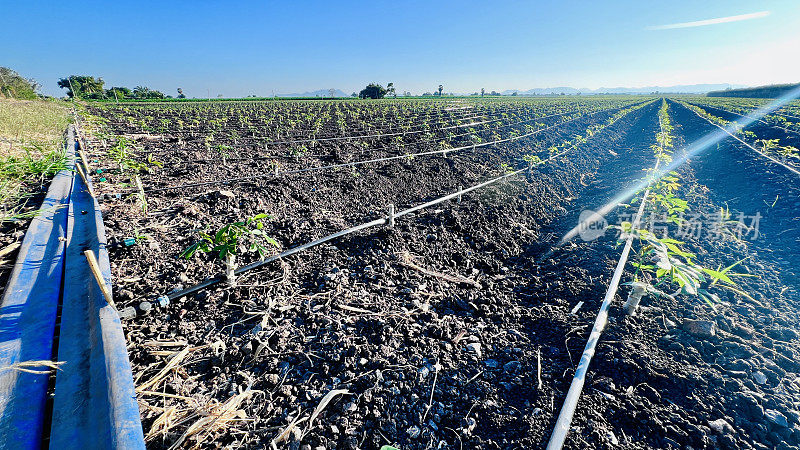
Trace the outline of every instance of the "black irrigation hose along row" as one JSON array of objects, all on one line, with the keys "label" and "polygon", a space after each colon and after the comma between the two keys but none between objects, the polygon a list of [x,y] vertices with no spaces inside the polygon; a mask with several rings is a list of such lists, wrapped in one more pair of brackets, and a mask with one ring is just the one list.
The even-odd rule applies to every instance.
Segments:
[{"label": "black irrigation hose along row", "polygon": [[[373,139],[382,137],[401,136],[405,136],[411,134],[416,134],[428,132],[436,132],[445,130],[462,128],[479,124],[496,122],[504,120],[502,118],[473,124],[462,124],[425,130],[425,129],[387,133],[372,134],[364,135],[357,135],[333,137],[313,139],[292,140],[282,141],[270,141],[265,143],[265,145],[304,143],[330,141],[336,141],[356,139],[363,139],[368,138]],[[502,112],[498,114],[506,114]]]},{"label": "black irrigation hose along row", "polygon": [[[295,254],[307,249],[346,235],[369,228],[386,224],[393,226],[396,219],[447,201],[458,198],[465,194],[493,184],[497,182],[530,170],[535,166],[540,166],[557,158],[576,148],[580,144],[576,144],[563,151],[539,162],[493,178],[475,185],[395,213],[393,205],[389,205],[389,215],[340,231],[292,248],[280,253],[240,268],[234,271],[234,275],[239,275],[248,271],[262,267],[275,261]],[[157,304],[165,305],[174,300],[194,293],[227,280],[226,276],[222,275],[209,279],[190,287],[160,296],[155,300]],[[609,126],[648,103],[642,102],[609,125]],[[589,139],[597,136],[599,134],[593,134]]]},{"label": "black irrigation hose along row", "polygon": [[[270,141],[264,143],[265,147],[269,145],[279,144],[314,143],[318,142],[335,141],[364,139],[368,138],[373,140],[380,137],[403,136],[429,132],[432,133],[446,130],[463,128],[502,121],[506,118],[499,118],[485,121],[454,125],[440,128],[418,129],[406,131],[387,133],[350,135],[348,136],[336,136],[313,138],[305,138],[296,140]],[[154,149],[154,150],[139,152],[143,154],[154,154],[172,151],[175,149]],[[507,114],[506,110],[472,117],[469,119],[485,116],[493,116]],[[515,123],[523,123],[531,121],[536,119],[526,119]],[[463,133],[451,136],[451,138],[465,135],[470,133]],[[270,138],[254,137],[251,139],[258,140],[268,139]],[[449,120],[464,120],[464,118],[452,118]],[[180,134],[186,132],[171,132],[174,134]],[[578,109],[574,112],[579,112],[582,110]]]},{"label": "black irrigation hose along row", "polygon": [[769,155],[768,155],[757,149],[729,131],[726,127],[723,127],[713,122],[690,108],[686,108],[693,112],[699,117],[705,120],[710,124],[715,126],[719,128],[727,134],[751,150],[763,157],[766,158],[799,176],[800,176],[800,170],[784,163],[777,159]]},{"label": "black irrigation hose along row", "polygon": [[[354,140],[364,138],[371,138],[389,136],[406,135],[410,135],[428,132],[432,133],[446,130],[470,127],[500,121],[504,119],[496,119],[478,122],[474,122],[439,128],[432,128],[425,130],[414,130],[395,133],[391,133],[371,135],[361,135],[341,136],[337,138],[329,138],[307,139],[291,141],[272,141],[264,144],[265,148],[271,144],[313,143],[320,142],[342,140]],[[177,150],[173,148],[167,149],[156,149],[148,151],[142,151],[141,154],[153,154],[169,152]],[[255,140],[260,140],[266,138],[246,137]],[[465,133],[452,136],[452,137],[463,136]],[[427,141],[432,141],[436,139],[430,139]]]},{"label": "black irrigation hose along row", "polygon": [[[529,105],[519,106],[515,106],[503,105],[503,109],[490,109],[486,108],[482,111],[474,111],[475,115],[465,117],[451,116],[453,117],[437,116],[436,118],[443,120],[465,120],[485,116],[496,116],[513,112],[525,111],[529,109]],[[426,114],[422,114],[412,117],[406,117],[409,122],[416,122],[420,119],[426,116]],[[324,136],[316,140],[327,138],[339,137],[339,136]],[[457,127],[445,127],[437,130],[456,128]],[[278,141],[268,142],[268,144],[282,143]],[[502,118],[493,120],[494,121],[503,120]],[[288,143],[299,141],[291,140]],[[428,121],[431,121],[430,117]],[[392,128],[390,123],[390,129]],[[353,136],[354,138],[359,136]]]},{"label": "black irrigation hose along row", "polygon": [[[207,181],[157,188],[144,189],[144,193],[160,192],[164,191],[197,187],[220,184],[228,184],[274,176],[274,177],[349,167],[354,167],[359,165],[403,159],[421,156],[428,156],[453,152],[481,147],[489,146],[505,142],[509,142],[525,138],[593,115],[608,111],[610,110],[602,110],[565,121],[521,135],[489,142],[452,148],[392,156],[367,160],[363,160],[346,163],[312,167],[301,169],[282,171],[263,172],[258,174],[219,180]],[[126,193],[138,192],[135,190],[130,190]]]},{"label": "black irrigation hose along row", "polygon": [[782,130],[788,133],[792,133],[800,136],[800,132],[793,130],[788,129],[777,125],[773,125],[768,123],[760,118],[754,118],[754,117],[727,110],[723,108],[718,107],[704,104],[685,101],[685,103],[701,108],[710,109],[714,109],[730,114],[760,122],[761,123],[766,126]]},{"label": "black irrigation hose along row", "polygon": [[[449,136],[451,140],[456,138],[494,131],[500,130],[505,128],[512,127],[537,120],[569,114],[581,113],[581,110],[575,110],[561,113],[546,115],[509,123],[497,127],[474,131],[470,131]],[[201,162],[230,161],[249,161],[261,159],[265,160],[272,159],[291,159],[296,157],[292,155],[258,155],[258,156],[239,158],[212,158],[183,161],[169,165],[173,166]],[[586,117],[603,112],[618,110],[632,106],[638,105],[634,104],[605,109],[589,113],[581,117]],[[395,148],[383,147],[361,150],[359,154],[369,153],[374,151],[389,150],[393,150]],[[415,145],[434,142],[440,140],[435,138],[416,142],[408,145]],[[160,153],[175,150],[173,149],[163,149],[143,153],[151,154],[158,152]],[[302,155],[306,157],[324,158],[332,155],[323,155],[316,154],[312,155]]]},{"label": "black irrigation hose along row", "polygon": [[[466,113],[462,116],[453,115],[447,116],[438,116],[432,120],[429,116],[427,121],[431,121],[435,119],[442,120],[464,120],[468,118],[474,118],[489,114],[488,113],[484,113],[482,114],[478,114],[474,116],[468,116]],[[176,131],[178,130],[170,132],[173,134],[179,134],[184,135],[197,133],[193,130]],[[422,115],[411,118],[410,117],[410,121],[416,121],[425,118],[426,115]],[[113,125],[123,125],[127,126],[130,124],[120,121],[116,121]],[[246,131],[245,129],[241,128],[236,128],[236,131]],[[325,136],[315,140],[326,138]],[[500,113],[491,113],[494,114],[502,114]],[[276,141],[271,143],[278,143]],[[515,108],[520,110],[521,108]],[[228,117],[226,114],[226,120]],[[290,142],[296,142],[295,140]],[[212,119],[206,119],[209,120],[214,120]],[[329,137],[334,137],[332,136],[326,136]],[[214,118],[219,118],[218,116]]]},{"label": "black irrigation hose along row", "polygon": [[[301,140],[279,141],[271,141],[264,143],[265,147],[272,144],[310,143],[340,140],[355,140],[365,138],[369,138],[374,139],[378,137],[414,134],[429,132],[431,133],[445,130],[469,127],[504,120],[502,119],[495,119],[493,120],[463,124],[438,128],[430,128],[426,130],[415,130],[393,133],[389,133],[369,135],[356,135],[333,137],[311,138],[305,138]],[[155,149],[147,151],[141,151],[140,154],[156,154],[174,151],[174,147],[165,149]],[[241,136],[245,138],[256,140],[270,139],[269,138],[259,137]],[[187,132],[174,131],[170,134],[183,134]],[[475,116],[469,118],[471,119],[483,116]],[[463,133],[452,137],[464,135]],[[454,119],[458,121],[463,119]]]},{"label": "black irrigation hose along row", "polygon": [[[535,117],[535,118],[518,121],[496,127],[479,130],[460,133],[446,137],[450,140],[461,137],[474,135],[478,133],[482,133],[499,130],[510,127],[542,119],[581,112],[580,110],[576,110],[567,112]],[[242,160],[275,159],[293,159],[298,157],[291,155],[257,155],[259,156],[236,158],[216,158],[180,161],[169,165],[173,166],[198,162],[233,161]],[[395,150],[395,148],[387,147],[379,147],[377,148],[365,149],[357,152],[361,154],[377,151],[382,151]],[[417,145],[427,143],[438,142],[442,138],[431,138],[407,144],[408,145]],[[304,157],[313,157],[320,158],[331,157],[331,155],[312,154],[314,155],[301,155]],[[617,107],[586,114],[588,115],[595,114],[599,112],[608,111],[625,108],[623,107]],[[483,123],[495,122],[503,119],[492,120]],[[165,149],[163,150],[158,150],[158,152],[165,152],[170,150]],[[150,155],[156,151],[144,152]],[[476,124],[467,124],[467,126]]]},{"label": "black irrigation hose along row", "polygon": [[798,120],[800,120],[800,116],[796,116],[791,114],[779,112],[774,112],[770,114],[772,114],[790,118]]},{"label": "black irrigation hose along row", "polygon": [[[471,111],[467,111],[444,114],[442,112],[448,110],[442,108],[430,111],[421,110],[403,111],[397,111],[395,112],[407,114],[403,116],[395,116],[394,119],[405,119],[410,122],[416,121],[426,117],[430,120],[439,119],[445,119],[449,120],[458,119],[463,120],[467,115],[474,113],[485,114],[493,110],[480,104],[480,111],[474,106],[461,109],[468,109]],[[503,105],[506,111],[516,111],[527,108],[527,106],[510,105]],[[409,111],[411,113],[418,113],[412,117],[408,116]],[[123,121],[115,121],[116,124],[124,125]],[[370,123],[371,126],[382,125],[379,123]],[[224,114],[226,119],[232,117],[232,115]],[[387,119],[384,115],[381,119],[385,123]],[[348,114],[347,117],[351,119],[354,118]],[[219,116],[214,116],[214,118],[219,118]]]},{"label": "black irrigation hose along row", "polygon": [[[779,111],[781,110],[776,110],[771,112],[767,115],[774,115],[786,117],[794,119],[800,120],[800,116],[796,116],[788,113],[782,112]],[[748,114],[752,112],[756,112],[759,108],[757,107],[754,109],[749,111]],[[721,109],[723,108],[719,108],[717,109]],[[782,109],[784,108],[779,108]]]}]

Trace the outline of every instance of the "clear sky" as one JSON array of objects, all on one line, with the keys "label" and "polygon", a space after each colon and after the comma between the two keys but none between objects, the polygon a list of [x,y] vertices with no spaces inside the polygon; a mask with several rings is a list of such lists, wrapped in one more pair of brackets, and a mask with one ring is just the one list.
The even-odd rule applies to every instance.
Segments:
[{"label": "clear sky", "polygon": [[95,2],[78,0],[76,1],[7,1],[0,19],[0,63],[41,82],[44,94],[63,95],[56,85],[57,79],[72,74],[103,76],[107,87],[144,85],[174,95],[181,86],[189,97],[262,95],[339,88],[348,93],[361,89],[367,82],[394,82],[398,92],[422,93],[444,83],[446,92],[467,92],[564,86],[583,88],[719,83],[755,85],[778,82],[800,82],[800,0],[769,1],[735,0],[675,0],[655,2],[638,0],[493,2],[449,1],[329,1],[136,1]]}]

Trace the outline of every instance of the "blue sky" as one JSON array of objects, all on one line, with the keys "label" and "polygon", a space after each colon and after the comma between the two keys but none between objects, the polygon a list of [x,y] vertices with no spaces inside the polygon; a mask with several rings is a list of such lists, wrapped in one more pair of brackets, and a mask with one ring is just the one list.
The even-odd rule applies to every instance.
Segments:
[{"label": "blue sky", "polygon": [[[336,88],[352,93],[370,82],[394,82],[399,92],[430,92],[441,82],[449,92],[465,92],[562,86],[584,88],[712,83],[758,84],[800,81],[800,1],[617,1],[471,2],[467,1],[361,2],[351,1],[329,2],[295,1],[282,2],[140,1],[93,2],[76,0],[71,2],[9,2],[0,21],[0,63],[42,83],[44,94],[64,95],[56,86],[57,79],[72,73],[102,76],[109,87],[144,85],[175,95],[175,88],[182,87],[189,97],[262,95]],[[748,20],[681,28],[653,29],[658,26],[756,13],[769,12]]]}]

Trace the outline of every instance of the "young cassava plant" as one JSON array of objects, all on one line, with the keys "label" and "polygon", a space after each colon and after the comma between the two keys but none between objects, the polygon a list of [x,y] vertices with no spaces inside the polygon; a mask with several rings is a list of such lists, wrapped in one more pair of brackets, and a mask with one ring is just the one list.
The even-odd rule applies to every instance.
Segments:
[{"label": "young cassava plant", "polygon": [[215,234],[209,234],[204,231],[199,232],[200,239],[184,250],[180,256],[186,259],[190,259],[197,253],[214,253],[225,263],[225,272],[229,285],[235,286],[236,282],[235,272],[236,268],[236,257],[241,254],[248,253],[256,253],[262,258],[266,257],[269,253],[268,245],[279,249],[280,244],[274,239],[263,232],[264,220],[271,218],[268,214],[261,213],[243,220],[224,225]]}]

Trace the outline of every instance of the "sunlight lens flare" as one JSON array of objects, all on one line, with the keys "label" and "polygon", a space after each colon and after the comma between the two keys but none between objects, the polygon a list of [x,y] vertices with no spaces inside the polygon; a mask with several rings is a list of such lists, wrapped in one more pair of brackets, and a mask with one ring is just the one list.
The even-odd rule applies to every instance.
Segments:
[{"label": "sunlight lens flare", "polygon": [[[730,136],[728,132],[733,134],[785,105],[800,96],[800,88],[796,88],[785,95],[758,109],[754,113],[730,123],[724,127],[711,132],[685,147],[682,156],[676,158],[669,164],[652,173],[652,174],[629,189],[620,193],[596,211],[596,214],[603,217],[620,204],[625,203],[670,172],[675,170],[690,159]],[[555,247],[559,247],[572,240],[579,232],[582,227],[589,227],[591,223],[579,222],[580,223],[564,235]],[[598,218],[594,214],[590,220],[594,221]]]}]

